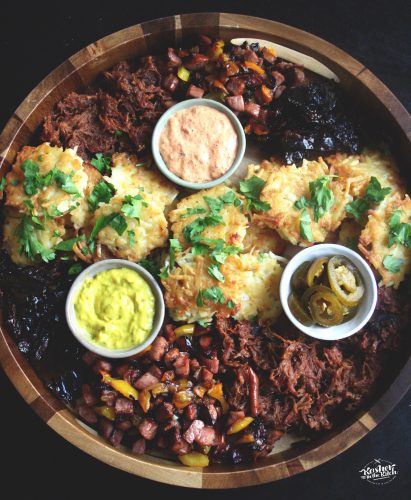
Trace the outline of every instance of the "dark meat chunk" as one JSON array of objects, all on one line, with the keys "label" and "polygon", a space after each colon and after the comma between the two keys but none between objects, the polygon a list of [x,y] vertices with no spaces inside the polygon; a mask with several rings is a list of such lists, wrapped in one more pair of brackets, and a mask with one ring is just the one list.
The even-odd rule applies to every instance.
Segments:
[{"label": "dark meat chunk", "polygon": [[101,435],[107,440],[110,438],[113,432],[114,428],[114,426],[109,420],[105,419],[101,419],[99,425]]},{"label": "dark meat chunk", "polygon": [[157,336],[153,342],[151,346],[151,350],[149,352],[149,357],[154,361],[155,361],[159,362],[163,357],[165,353],[168,348],[168,343],[166,339],[162,336]]},{"label": "dark meat chunk", "polygon": [[197,87],[194,85],[190,84],[187,90],[186,95],[187,98],[202,98],[205,92],[203,88]]},{"label": "dark meat chunk", "polygon": [[82,389],[82,396],[84,401],[87,406],[94,406],[98,403],[98,399],[96,395],[93,392],[89,384],[83,384]]},{"label": "dark meat chunk", "polygon": [[233,111],[238,112],[243,112],[244,110],[244,100],[242,95],[238,95],[234,96],[227,96],[225,100],[226,103]]},{"label": "dark meat chunk", "polygon": [[194,420],[183,436],[185,440],[189,443],[192,443],[199,438],[202,431],[204,427],[204,423],[200,420]]},{"label": "dark meat chunk", "polygon": [[115,406],[115,410],[116,414],[121,415],[127,415],[132,416],[134,412],[134,406],[132,401],[128,399],[120,397],[116,399]]},{"label": "dark meat chunk", "polygon": [[206,368],[202,367],[200,372],[199,375],[199,381],[206,387],[211,387],[211,385],[213,381],[213,373],[209,370]]},{"label": "dark meat chunk", "polygon": [[187,377],[189,376],[190,368],[190,362],[189,357],[187,353],[179,353],[178,357],[176,359],[173,364],[173,365],[176,375],[183,377]]},{"label": "dark meat chunk", "polygon": [[258,119],[260,112],[261,107],[258,104],[250,102],[246,102],[244,106],[244,112],[251,116],[253,118]]},{"label": "dark meat chunk", "polygon": [[213,337],[208,335],[204,335],[199,338],[199,343],[201,347],[204,351],[208,351],[210,348],[213,341]]},{"label": "dark meat chunk", "polygon": [[178,57],[173,48],[168,48],[167,51],[167,65],[170,67],[178,67],[182,65],[182,60]]},{"label": "dark meat chunk", "polygon": [[136,380],[135,384],[134,382],[134,387],[139,390],[145,389],[159,382],[160,380],[149,372],[146,372],[146,373]]},{"label": "dark meat chunk", "polygon": [[125,421],[117,422],[116,423],[116,428],[124,432],[130,430],[133,426],[132,422],[128,420],[123,420]]},{"label": "dark meat chunk", "polygon": [[203,68],[207,63],[209,59],[208,57],[202,54],[196,54],[185,60],[183,64],[188,70],[193,71],[197,71]]},{"label": "dark meat chunk", "polygon": [[138,429],[142,437],[147,440],[151,440],[155,437],[158,427],[157,423],[152,419],[150,418],[146,418],[138,425]]},{"label": "dark meat chunk", "polygon": [[168,402],[163,402],[157,407],[156,412],[156,419],[160,422],[164,422],[171,419],[173,417],[174,413],[174,408],[172,404]]},{"label": "dark meat chunk", "polygon": [[131,448],[131,452],[136,455],[140,455],[145,453],[146,446],[146,442],[145,439],[137,439],[133,444]]},{"label": "dark meat chunk", "polygon": [[112,363],[107,360],[101,359],[100,359],[94,364],[93,369],[96,373],[100,375],[101,372],[105,372],[109,373],[113,370],[113,366]]},{"label": "dark meat chunk", "polygon": [[210,401],[206,400],[205,399],[201,405],[199,405],[199,415],[202,420],[207,424],[209,425],[213,425],[216,423],[218,416],[217,410],[215,406]]},{"label": "dark meat chunk", "polygon": [[150,366],[148,372],[152,375],[159,380],[161,380],[163,373],[161,369],[156,365],[155,366],[154,364]]},{"label": "dark meat chunk", "polygon": [[200,354],[199,358],[201,365],[207,368],[211,373],[216,374],[218,373],[219,365],[219,359],[216,357],[212,357],[211,359],[201,355]]},{"label": "dark meat chunk", "polygon": [[86,423],[90,425],[94,425],[97,423],[98,419],[96,414],[93,409],[85,405],[80,405],[77,410],[79,415]]},{"label": "dark meat chunk", "polygon": [[164,361],[167,366],[171,366],[175,361],[180,354],[180,353],[179,349],[175,348],[172,348],[166,353],[164,357]]},{"label": "dark meat chunk", "polygon": [[228,81],[226,85],[226,87],[229,92],[235,96],[239,96],[243,94],[245,90],[246,86],[246,83],[244,79],[240,77],[231,77]]},{"label": "dark meat chunk", "polygon": [[244,411],[230,411],[227,417],[227,425],[230,426],[235,422],[238,420],[245,418],[245,414]]},{"label": "dark meat chunk", "polygon": [[170,74],[166,76],[163,82],[163,88],[169,92],[174,93],[178,87],[179,81],[178,79],[174,74],[170,73]]},{"label": "dark meat chunk", "polygon": [[118,429],[114,429],[114,430],[108,440],[113,447],[119,447],[124,436],[124,432]]},{"label": "dark meat chunk", "polygon": [[100,396],[100,400],[108,406],[113,407],[117,398],[117,392],[113,390],[107,389],[103,389]]},{"label": "dark meat chunk", "polygon": [[172,325],[168,324],[166,325],[165,325],[163,334],[167,341],[171,344],[175,341],[176,337],[174,329]]},{"label": "dark meat chunk", "polygon": [[213,446],[217,444],[218,444],[218,438],[216,432],[214,428],[209,426],[204,426],[199,433],[195,438],[195,442],[201,446]]},{"label": "dark meat chunk", "polygon": [[184,440],[178,428],[176,428],[174,436],[169,451],[174,454],[178,455],[182,455],[188,453],[191,449],[191,445]]}]

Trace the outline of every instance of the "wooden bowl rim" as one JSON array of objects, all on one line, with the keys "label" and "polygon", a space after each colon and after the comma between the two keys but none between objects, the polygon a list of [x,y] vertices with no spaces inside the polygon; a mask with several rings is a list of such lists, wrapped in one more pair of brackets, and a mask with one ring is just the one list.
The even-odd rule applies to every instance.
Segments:
[{"label": "wooden bowl rim", "polygon": [[[281,479],[308,470],[333,458],[356,443],[378,424],[399,401],[411,385],[411,357],[406,363],[397,377],[378,401],[356,421],[317,447],[305,451],[297,457],[289,457],[290,453],[277,453],[274,457],[241,466],[211,466],[205,469],[188,468],[176,462],[167,461],[148,455],[134,456],[127,452],[111,447],[101,438],[84,429],[84,425],[48,391],[4,328],[0,326],[0,362],[6,374],[22,397],[47,424],[69,442],[101,461],[123,470],[149,479],[180,486],[199,488],[230,488],[256,485]],[[173,22],[175,31],[179,30],[184,20],[191,28],[207,29],[210,16],[219,21],[218,28],[247,29],[266,32],[268,38],[275,38],[278,42],[312,56],[325,64],[344,72],[350,77],[361,81],[390,114],[407,138],[411,142],[411,116],[389,89],[371,72],[355,59],[325,40],[299,29],[278,22],[256,17],[226,13],[198,13],[170,16],[134,25],[111,34],[83,48],[56,68],[37,85],[22,102],[8,122],[0,136],[0,168],[4,170],[10,165],[5,159],[13,142],[28,118],[46,96],[52,92],[56,85],[102,54],[100,47],[105,47],[104,53],[134,39],[161,32],[164,22]]]}]

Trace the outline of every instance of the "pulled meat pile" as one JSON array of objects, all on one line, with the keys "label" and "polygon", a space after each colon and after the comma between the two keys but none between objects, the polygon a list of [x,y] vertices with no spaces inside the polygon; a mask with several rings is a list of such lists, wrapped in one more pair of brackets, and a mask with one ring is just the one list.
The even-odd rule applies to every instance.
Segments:
[{"label": "pulled meat pile", "polygon": [[109,153],[124,151],[145,153],[149,148],[152,131],[160,115],[177,101],[193,98],[208,98],[224,103],[239,117],[247,134],[267,143],[269,154],[280,155],[285,162],[291,163],[340,151],[353,153],[359,150],[359,138],[357,127],[347,113],[348,103],[335,83],[318,76],[307,75],[302,66],[280,60],[272,50],[255,44],[236,46],[202,35],[192,48],[168,49],[165,55],[143,57],[137,64],[121,62],[102,74],[101,78],[85,93],[72,92],[59,102],[52,113],[45,118],[40,139],[54,145],[66,147],[78,147],[78,154],[87,160],[97,153]]}]

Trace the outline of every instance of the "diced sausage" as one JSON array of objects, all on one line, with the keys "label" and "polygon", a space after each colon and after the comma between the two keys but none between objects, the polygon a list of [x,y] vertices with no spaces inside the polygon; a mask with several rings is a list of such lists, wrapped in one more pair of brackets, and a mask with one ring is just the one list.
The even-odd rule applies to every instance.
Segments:
[{"label": "diced sausage", "polygon": [[148,371],[151,374],[158,379],[161,380],[161,378],[163,374],[162,370],[156,365],[151,365]]},{"label": "diced sausage", "polygon": [[259,59],[258,55],[252,50],[252,49],[248,48],[244,50],[244,52],[243,56],[245,61],[253,62],[254,63],[258,63]]},{"label": "diced sausage", "polygon": [[178,85],[179,81],[178,79],[174,74],[170,73],[165,78],[163,82],[163,88],[171,93],[175,92],[176,89]]},{"label": "diced sausage", "polygon": [[216,356],[210,359],[200,355],[199,359],[202,365],[204,366],[214,374],[218,373],[219,364],[219,360]]},{"label": "diced sausage", "polygon": [[202,98],[204,94],[205,91],[201,88],[193,85],[191,83],[188,88],[186,93],[186,97],[189,98]]},{"label": "diced sausage", "polygon": [[227,417],[227,425],[230,426],[235,422],[240,419],[245,418],[245,414],[244,411],[240,410],[238,411],[230,411]]},{"label": "diced sausage", "polygon": [[164,361],[167,366],[171,366],[177,358],[179,356],[180,352],[177,348],[172,348],[171,350],[166,353],[164,357]]},{"label": "diced sausage", "polygon": [[277,87],[281,85],[285,80],[285,76],[281,73],[277,71],[272,71],[271,74],[275,79],[276,81],[276,85]]},{"label": "diced sausage", "polygon": [[195,437],[195,442],[201,446],[213,446],[216,442],[217,439],[216,432],[213,427],[208,426],[204,426],[201,430],[199,434]]},{"label": "diced sausage", "polygon": [[190,360],[190,368],[191,372],[195,372],[199,369],[201,365],[200,364],[196,358],[194,358]]},{"label": "diced sausage", "polygon": [[260,111],[260,105],[250,102],[246,102],[244,108],[244,112],[256,119],[258,118]]},{"label": "diced sausage", "polygon": [[189,357],[187,353],[180,353],[173,364],[173,365],[176,375],[184,377],[188,377],[190,370],[190,368]]},{"label": "diced sausage", "polygon": [[97,404],[98,400],[97,396],[93,393],[91,388],[89,384],[83,384],[82,389],[82,396],[84,401],[87,406],[93,406]]},{"label": "diced sausage", "polygon": [[83,354],[82,359],[88,366],[92,366],[96,361],[99,357],[96,353],[89,351],[87,351]]},{"label": "diced sausage", "polygon": [[88,424],[90,425],[94,425],[97,423],[98,419],[96,414],[93,409],[85,405],[82,405],[78,407],[78,413],[81,418]]},{"label": "diced sausage", "polygon": [[285,85],[279,85],[275,90],[273,95],[274,99],[278,99],[282,94],[285,91],[286,87]]},{"label": "diced sausage", "polygon": [[164,372],[161,378],[161,379],[162,382],[166,381],[170,381],[174,380],[175,376],[173,369],[168,371]]},{"label": "diced sausage", "polygon": [[122,440],[124,435],[123,431],[122,431],[118,429],[114,429],[109,439],[109,442],[113,445],[111,446],[116,447],[120,446]]},{"label": "diced sausage", "polygon": [[101,435],[107,440],[109,439],[114,429],[113,425],[109,420],[105,419],[101,419],[100,424],[99,426]]},{"label": "diced sausage", "polygon": [[208,57],[202,54],[195,54],[188,59],[183,62],[184,67],[191,71],[196,71],[204,67],[207,63],[209,59]]},{"label": "diced sausage", "polygon": [[141,438],[134,442],[131,448],[131,453],[132,453],[136,455],[140,455],[145,453],[146,443],[145,439]]},{"label": "diced sausage", "polygon": [[217,410],[215,406],[211,402],[207,401],[204,401],[204,403],[200,405],[200,417],[206,424],[210,425],[214,425],[217,420],[218,416]]},{"label": "diced sausage", "polygon": [[165,402],[160,404],[156,410],[156,419],[160,422],[164,422],[172,418],[174,414],[174,408],[172,404],[168,402]]},{"label": "diced sausage", "polygon": [[184,440],[179,432],[179,430],[177,429],[174,437],[169,451],[174,454],[178,455],[182,455],[188,453],[191,449],[191,445]]},{"label": "diced sausage", "polygon": [[175,52],[173,48],[168,48],[167,51],[167,62],[169,67],[176,67],[181,66],[182,62],[182,61]]},{"label": "diced sausage", "polygon": [[239,77],[233,77],[231,78],[230,78],[226,85],[227,90],[232,94],[236,96],[237,95],[241,95],[243,94],[245,90],[246,84],[243,78]]},{"label": "diced sausage", "polygon": [[243,112],[244,110],[244,100],[242,95],[236,95],[234,96],[230,96],[226,97],[225,101],[228,106],[234,111],[239,112]]},{"label": "diced sausage", "polygon": [[271,51],[266,47],[263,47],[261,51],[263,56],[263,58],[267,63],[272,64],[275,62],[276,57],[275,52]]},{"label": "diced sausage", "polygon": [[211,384],[213,380],[213,375],[211,371],[206,368],[202,367],[202,368],[199,375],[199,380],[205,385]]},{"label": "diced sausage", "polygon": [[190,426],[183,435],[184,439],[190,444],[197,440],[201,433],[205,425],[203,421],[199,420],[194,420],[191,424]]},{"label": "diced sausage", "polygon": [[169,324],[167,324],[164,329],[163,335],[170,344],[174,342],[176,338],[176,335],[173,326]]},{"label": "diced sausage", "polygon": [[157,336],[153,342],[151,346],[151,350],[149,352],[149,356],[151,360],[159,362],[161,360],[165,353],[168,347],[168,343],[166,339],[162,336]]},{"label": "diced sausage", "polygon": [[213,339],[213,337],[208,335],[204,335],[199,338],[199,343],[202,349],[206,351],[209,349],[212,343]]},{"label": "diced sausage", "polygon": [[94,364],[93,369],[97,374],[100,374],[101,371],[106,372],[111,372],[113,368],[113,364],[108,361],[103,359],[100,359]]},{"label": "diced sausage", "polygon": [[134,406],[132,401],[128,399],[120,397],[116,400],[115,405],[115,410],[116,414],[123,415],[133,415],[134,411]]},{"label": "diced sausage", "polygon": [[100,400],[110,407],[114,406],[117,398],[117,392],[113,390],[109,389],[103,389],[100,396]]},{"label": "diced sausage", "polygon": [[188,420],[192,421],[196,419],[198,414],[198,409],[196,404],[192,403],[191,403],[185,408],[184,413]]},{"label": "diced sausage", "polygon": [[146,373],[136,380],[135,384],[134,382],[134,387],[140,390],[144,389],[153,385],[159,382],[159,379],[153,375],[149,372],[146,372]]},{"label": "diced sausage", "polygon": [[138,377],[139,377],[141,373],[139,369],[132,368],[130,369],[129,369],[123,373],[122,378],[131,385],[133,385],[133,384]]},{"label": "diced sausage", "polygon": [[146,418],[139,424],[138,429],[143,438],[147,440],[151,440],[154,438],[157,431],[158,426],[156,422],[152,419],[150,418]]},{"label": "diced sausage", "polygon": [[125,421],[117,422],[116,424],[116,428],[122,431],[126,431],[132,428],[133,425],[131,421],[129,420],[123,420]]}]

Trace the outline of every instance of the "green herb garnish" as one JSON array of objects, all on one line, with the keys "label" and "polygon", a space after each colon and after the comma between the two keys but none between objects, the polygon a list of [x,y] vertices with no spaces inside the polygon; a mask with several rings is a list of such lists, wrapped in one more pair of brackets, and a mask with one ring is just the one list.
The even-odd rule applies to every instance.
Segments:
[{"label": "green herb garnish", "polygon": [[217,280],[221,282],[224,282],[225,280],[224,276],[219,269],[219,267],[217,264],[213,264],[208,267],[208,274]]},{"label": "green herb garnish", "polygon": [[388,223],[389,227],[389,231],[388,248],[395,244],[401,244],[407,247],[407,248],[411,248],[411,224],[405,222],[401,222],[401,216],[404,212],[400,210],[395,210],[391,216]]},{"label": "green herb garnish", "polygon": [[378,204],[393,190],[389,187],[382,188],[380,183],[376,177],[372,176],[368,185],[365,192],[365,196],[361,198],[356,199],[346,205],[346,211],[352,215],[355,219],[361,222],[363,219],[365,213],[375,204]]},{"label": "green herb garnish", "polygon": [[386,255],[383,259],[383,264],[386,270],[387,270],[392,273],[396,273],[400,271],[401,266],[404,262],[404,260],[400,258],[397,258],[392,255]]},{"label": "green herb garnish", "polygon": [[86,236],[82,235],[77,237],[70,239],[62,241],[56,245],[55,250],[60,251],[72,251],[73,246],[79,241],[84,241]]},{"label": "green herb garnish", "polygon": [[70,266],[70,267],[68,270],[68,274],[71,275],[76,275],[80,273],[83,269],[82,265],[81,264],[77,262]]},{"label": "green herb garnish", "polygon": [[97,153],[94,158],[90,161],[91,165],[95,167],[102,175],[110,174],[111,170],[111,157],[105,155],[101,153]]},{"label": "green herb garnish", "polygon": [[100,180],[93,189],[92,193],[90,195],[87,200],[89,209],[93,213],[98,207],[99,203],[108,203],[114,195],[115,191],[114,186],[110,183],[109,183],[104,180]]},{"label": "green herb garnish", "polygon": [[254,209],[258,211],[268,211],[271,207],[269,203],[260,200],[260,196],[262,191],[265,184],[264,180],[256,176],[252,176],[251,178],[241,181],[240,182],[240,192],[245,196],[246,200],[246,209],[250,210]]},{"label": "green herb garnish", "polygon": [[24,254],[28,259],[34,260],[37,256],[41,257],[43,261],[48,262],[56,257],[53,251],[46,248],[40,243],[35,233],[35,229],[41,230],[45,228],[39,226],[29,216],[25,215],[16,229],[16,234],[18,241],[20,254]]},{"label": "green herb garnish", "polygon": [[313,237],[311,225],[311,218],[309,213],[307,209],[305,208],[301,211],[300,218],[300,233],[303,239],[304,239],[310,242],[313,242]]},{"label": "green herb garnish", "polygon": [[142,207],[146,207],[149,205],[143,200],[142,195],[138,194],[134,196],[126,195],[121,209],[125,216],[129,218],[133,218],[140,221]]}]

